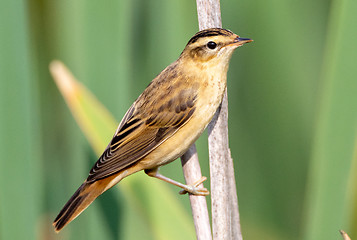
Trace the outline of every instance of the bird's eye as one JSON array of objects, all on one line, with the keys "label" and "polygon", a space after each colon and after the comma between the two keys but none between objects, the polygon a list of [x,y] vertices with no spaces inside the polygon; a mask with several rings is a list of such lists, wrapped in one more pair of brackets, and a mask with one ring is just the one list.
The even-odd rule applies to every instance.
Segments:
[{"label": "bird's eye", "polygon": [[214,49],[218,46],[217,45],[215,42],[211,41],[207,43],[207,46],[208,48],[213,50]]}]

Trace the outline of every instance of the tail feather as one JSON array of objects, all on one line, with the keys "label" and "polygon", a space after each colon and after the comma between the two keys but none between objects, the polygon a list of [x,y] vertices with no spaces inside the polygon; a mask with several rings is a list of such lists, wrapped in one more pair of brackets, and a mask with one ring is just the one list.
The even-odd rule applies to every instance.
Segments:
[{"label": "tail feather", "polygon": [[89,182],[85,181],[77,190],[68,201],[64,206],[58,215],[55,219],[53,223],[56,232],[58,232],[65,226],[73,220],[79,215],[100,195],[105,191],[112,187],[120,181],[124,177],[133,173],[137,171],[135,168],[130,171],[126,170],[105,178],[93,182]]},{"label": "tail feather", "polygon": [[59,232],[62,228],[73,220],[87,208],[103,191],[103,190],[99,188],[95,182],[93,183],[84,182],[73,195],[64,206],[56,218],[53,223],[56,232]]}]

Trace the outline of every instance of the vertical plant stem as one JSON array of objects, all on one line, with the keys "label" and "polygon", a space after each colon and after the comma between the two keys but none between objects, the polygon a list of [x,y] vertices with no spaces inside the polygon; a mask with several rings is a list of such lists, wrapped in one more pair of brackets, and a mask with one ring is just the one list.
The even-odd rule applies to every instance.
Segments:
[{"label": "vertical plant stem", "polygon": [[243,240],[240,223],[239,209],[238,206],[238,199],[236,185],[234,171],[233,158],[232,160],[230,152],[229,150],[229,155],[227,172],[229,192],[230,204],[231,229],[232,239],[241,240]]},{"label": "vertical plant stem", "polygon": [[222,27],[221,15],[220,8],[220,1],[218,0],[196,0],[199,26],[199,30],[203,30],[204,29],[217,27],[220,28]]},{"label": "vertical plant stem", "polygon": [[[197,196],[189,194],[190,203],[196,232],[196,236],[198,240],[208,240],[212,239],[209,217],[206,200],[205,196]],[[198,180],[202,177],[195,144],[193,144],[187,152],[181,157],[181,161],[183,168],[186,184],[192,184]],[[203,184],[200,184],[199,187],[203,187]]]},{"label": "vertical plant stem", "polygon": [[[228,109],[227,90],[226,90],[222,103],[208,127],[209,138],[208,136],[210,163],[211,195],[212,205],[212,221],[213,239],[233,239],[242,240],[238,207],[238,201],[234,173],[233,161],[230,154],[228,136]],[[199,30],[215,27],[222,27],[219,0],[196,0],[199,25]],[[212,239],[210,232],[208,236],[209,226],[207,219],[208,215],[205,197],[190,195],[190,200],[196,231],[197,239]],[[201,174],[195,144],[181,158],[184,173],[187,185],[201,178]]]},{"label": "vertical plant stem", "polygon": [[[213,239],[231,239],[231,231],[230,214],[231,212],[230,205],[229,184],[227,176],[228,166],[228,155],[226,149],[225,149],[228,143],[228,137],[223,134],[225,126],[224,125],[224,120],[227,116],[227,112],[222,111],[222,104],[208,126],[208,140],[209,148],[210,168],[211,190],[212,223]],[[223,101],[226,103],[226,96]]]},{"label": "vertical plant stem", "polygon": [[[208,137],[210,164],[211,193],[212,211],[212,221],[213,239],[234,239],[241,240],[242,236],[240,226],[238,203],[235,180],[233,162],[230,153],[228,135],[228,110],[227,89],[226,91],[221,106],[217,111],[211,122],[208,126]],[[207,28],[218,27],[222,27],[220,8],[220,0],[196,0],[199,25],[200,30]]]}]

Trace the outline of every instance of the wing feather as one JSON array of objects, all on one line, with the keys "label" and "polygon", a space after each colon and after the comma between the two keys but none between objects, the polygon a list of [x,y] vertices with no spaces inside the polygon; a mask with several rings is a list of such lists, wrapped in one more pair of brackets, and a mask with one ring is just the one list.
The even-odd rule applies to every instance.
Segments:
[{"label": "wing feather", "polygon": [[112,140],[102,155],[90,171],[87,181],[95,181],[109,176],[118,172],[135,163],[144,157],[156,148],[163,142],[169,138],[179,129],[189,121],[195,110],[195,103],[197,96],[197,88],[186,89],[169,94],[165,93],[159,96],[153,97],[153,91],[157,92],[157,84],[150,84],[146,90],[139,97],[129,109],[123,118]]}]

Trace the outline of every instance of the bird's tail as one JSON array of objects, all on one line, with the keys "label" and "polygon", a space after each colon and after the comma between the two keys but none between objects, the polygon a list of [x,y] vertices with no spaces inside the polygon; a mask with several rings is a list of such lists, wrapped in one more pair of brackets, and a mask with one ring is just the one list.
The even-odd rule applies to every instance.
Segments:
[{"label": "bird's tail", "polygon": [[56,218],[53,223],[56,232],[59,232],[62,228],[73,220],[87,208],[97,197],[105,191],[101,185],[96,182],[92,183],[84,182],[77,190],[64,206]]}]

